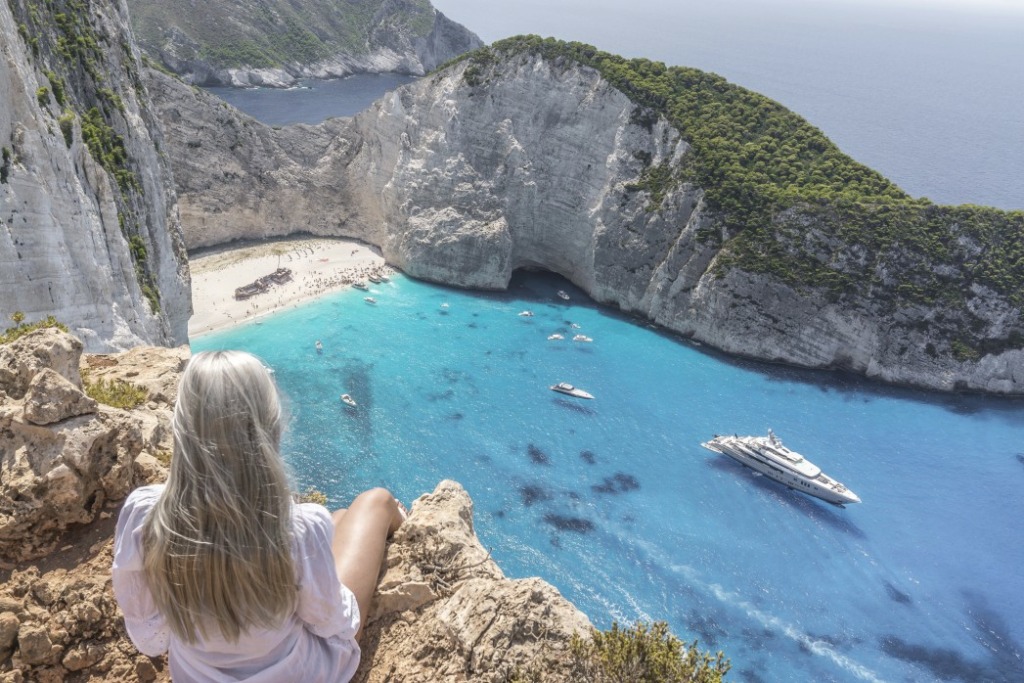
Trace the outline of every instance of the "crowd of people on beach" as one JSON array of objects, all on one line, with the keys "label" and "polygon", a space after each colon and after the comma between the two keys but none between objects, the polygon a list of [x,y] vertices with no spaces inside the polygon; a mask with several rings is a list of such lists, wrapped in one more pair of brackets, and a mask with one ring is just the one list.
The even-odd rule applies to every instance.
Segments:
[{"label": "crowd of people on beach", "polygon": [[[395,271],[391,267],[369,255],[367,261],[357,260],[360,249],[354,248],[340,259],[345,265],[332,267],[329,258],[318,258],[318,251],[326,249],[321,243],[312,241],[300,243],[286,253],[278,254],[278,272],[289,270],[290,280],[273,281],[269,278],[260,278],[260,282],[267,284],[245,297],[229,296],[216,296],[208,300],[209,307],[233,323],[238,323],[253,317],[281,309],[305,300],[373,278],[385,279]],[[215,328],[214,324],[192,331],[198,333]],[[317,260],[324,263],[322,268],[308,267]],[[268,254],[255,254],[250,258],[265,258]],[[282,263],[289,263],[290,268],[281,268]],[[239,308],[244,299],[245,309]],[[336,252],[333,260],[339,260]]]}]

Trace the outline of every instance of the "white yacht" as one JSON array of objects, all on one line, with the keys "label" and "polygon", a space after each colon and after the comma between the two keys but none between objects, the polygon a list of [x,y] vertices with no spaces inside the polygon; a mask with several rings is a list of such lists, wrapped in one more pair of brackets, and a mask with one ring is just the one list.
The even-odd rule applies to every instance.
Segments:
[{"label": "white yacht", "polygon": [[373,297],[364,297],[364,301],[367,303],[372,305],[377,303],[377,300]]},{"label": "white yacht", "polygon": [[563,290],[558,290],[557,292],[557,296],[562,299],[567,301],[570,300],[570,296]]},{"label": "white yacht", "polygon": [[517,314],[521,317],[533,317],[534,315],[533,311],[528,310],[524,310]]},{"label": "white yacht", "polygon": [[573,337],[573,341],[578,342],[593,342],[593,339],[590,337],[582,334],[578,334]]},{"label": "white yacht", "polygon": [[705,448],[731,457],[741,463],[791,488],[840,506],[847,504],[861,502],[858,496],[838,481],[824,474],[821,469],[798,453],[784,446],[779,438],[769,428],[767,437],[743,436],[715,436],[712,440],[700,444]]},{"label": "white yacht", "polygon": [[349,395],[349,394],[345,393],[341,395],[340,400],[347,406],[354,408],[358,407],[358,405],[354,399]]},{"label": "white yacht", "polygon": [[565,382],[561,382],[550,387],[551,390],[578,398],[588,399],[592,399],[595,397],[588,392]]},{"label": "white yacht", "polygon": [[563,340],[564,336],[563,335],[558,333],[555,333],[550,335],[546,338],[549,340]]}]

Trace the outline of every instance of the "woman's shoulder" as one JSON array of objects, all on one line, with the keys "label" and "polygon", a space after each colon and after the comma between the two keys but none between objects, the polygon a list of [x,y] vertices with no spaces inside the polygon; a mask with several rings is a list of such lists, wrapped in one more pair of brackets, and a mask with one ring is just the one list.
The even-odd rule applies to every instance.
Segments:
[{"label": "woman's shoulder", "polygon": [[153,502],[160,497],[166,487],[163,483],[142,486],[135,489],[130,493],[126,500],[126,504],[130,501],[137,503],[142,502]]},{"label": "woman's shoulder", "polygon": [[146,512],[155,505],[165,489],[165,484],[153,484],[140,487],[135,489],[129,494],[124,503],[121,515],[129,514],[137,510]]},{"label": "woman's shoulder", "polygon": [[293,531],[300,541],[318,540],[324,537],[328,539],[333,535],[333,522],[330,514],[324,506],[314,503],[297,503],[292,505],[292,521]]}]

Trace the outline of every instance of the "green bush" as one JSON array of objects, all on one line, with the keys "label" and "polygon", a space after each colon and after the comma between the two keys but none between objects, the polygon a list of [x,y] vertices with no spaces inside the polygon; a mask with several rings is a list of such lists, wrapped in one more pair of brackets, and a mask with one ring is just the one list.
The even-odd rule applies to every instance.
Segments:
[{"label": "green bush", "polygon": [[714,655],[698,650],[697,640],[688,645],[669,632],[666,622],[656,622],[649,626],[640,622],[627,629],[620,629],[615,622],[609,631],[592,630],[590,641],[575,634],[570,644],[572,663],[572,681],[582,683],[720,683],[731,667],[721,651]]},{"label": "green bush", "polygon": [[4,333],[0,336],[0,344],[4,344],[12,342],[25,335],[36,330],[46,328],[55,328],[65,332],[69,332],[67,326],[59,322],[55,317],[51,315],[44,319],[33,323],[24,323],[24,314],[19,311],[13,314],[11,318],[15,325],[6,329]]},{"label": "green bush", "polygon": [[49,88],[45,86],[42,86],[37,89],[36,94],[37,100],[40,106],[41,107],[46,108],[49,103]]},{"label": "green bush", "polygon": [[93,381],[89,378],[88,373],[83,373],[83,386],[87,395],[100,403],[124,410],[130,410],[144,403],[148,398],[148,392],[145,388],[120,379],[99,380]]},{"label": "green bush", "polygon": [[64,138],[66,142],[66,146],[70,148],[74,139],[74,128],[73,124],[76,117],[74,111],[70,109],[66,109],[58,119],[58,122]]}]

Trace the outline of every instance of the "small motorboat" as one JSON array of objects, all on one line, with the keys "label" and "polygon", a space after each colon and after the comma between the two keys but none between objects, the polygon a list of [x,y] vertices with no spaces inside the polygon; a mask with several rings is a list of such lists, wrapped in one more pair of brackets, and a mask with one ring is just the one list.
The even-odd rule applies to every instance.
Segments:
[{"label": "small motorboat", "polygon": [[355,409],[358,405],[354,399],[349,395],[349,394],[345,393],[340,396],[340,400],[347,406]]},{"label": "small motorboat", "polygon": [[354,287],[361,290],[366,291],[368,290],[368,287],[366,283],[361,281],[357,281],[352,284],[353,288]]},{"label": "small motorboat", "polygon": [[446,302],[440,304],[440,308],[444,309],[448,309],[449,308],[449,304]]},{"label": "small motorboat", "polygon": [[315,346],[317,353],[322,353],[323,351],[323,346],[321,341],[319,340],[318,340],[315,342]]},{"label": "small motorboat", "polygon": [[564,338],[565,337],[561,334],[555,333],[550,335],[546,338],[549,340],[563,340]]},{"label": "small motorboat", "polygon": [[593,395],[586,391],[576,387],[571,384],[563,382],[560,382],[550,387],[551,390],[560,393],[583,399],[594,399]]},{"label": "small motorboat", "polygon": [[567,301],[570,300],[570,296],[563,290],[558,290],[557,292],[557,296],[562,299]]},{"label": "small motorboat", "polygon": [[575,323],[571,323],[570,325],[572,329],[580,329],[581,327],[579,324]]},{"label": "small motorboat", "polygon": [[533,317],[534,315],[533,311],[528,310],[524,310],[517,314],[521,317]]},{"label": "small motorboat", "polygon": [[580,342],[592,342],[594,339],[582,334],[578,334],[573,337],[573,341]]},{"label": "small motorboat", "polygon": [[364,297],[364,301],[369,304],[374,305],[378,302],[377,301],[374,297]]}]

